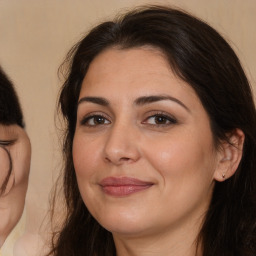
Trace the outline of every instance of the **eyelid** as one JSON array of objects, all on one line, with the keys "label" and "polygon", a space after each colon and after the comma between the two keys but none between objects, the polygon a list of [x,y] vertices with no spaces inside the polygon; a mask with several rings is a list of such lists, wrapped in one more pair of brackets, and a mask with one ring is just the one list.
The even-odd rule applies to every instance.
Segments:
[{"label": "eyelid", "polygon": [[[111,123],[110,119],[111,118],[104,113],[100,112],[91,112],[87,114],[82,117],[79,123],[80,123],[81,126],[84,126],[87,121],[91,118],[99,116],[102,117],[107,120]],[[88,127],[92,126],[93,125],[88,125]]]}]

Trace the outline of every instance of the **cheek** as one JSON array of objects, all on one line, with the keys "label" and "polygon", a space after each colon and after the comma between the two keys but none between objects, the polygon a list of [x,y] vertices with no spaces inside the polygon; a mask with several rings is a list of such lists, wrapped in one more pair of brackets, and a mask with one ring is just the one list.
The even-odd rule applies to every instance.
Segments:
[{"label": "cheek", "polygon": [[75,136],[73,142],[73,148],[72,150],[74,166],[78,181],[81,179],[87,178],[86,179],[94,174],[96,169],[99,164],[100,160],[100,155],[101,149],[100,144],[95,141],[91,141],[86,139],[81,136],[75,134]]},{"label": "cheek", "polygon": [[74,167],[76,175],[79,190],[82,198],[85,204],[93,215],[95,216],[98,211],[98,208],[100,204],[100,199],[95,191],[95,185],[97,178],[97,176],[101,170],[104,170],[101,159],[101,144],[96,142],[97,141],[92,141],[88,140],[82,136],[75,135],[73,142],[73,146],[72,150]]},{"label": "cheek", "polygon": [[15,184],[27,184],[30,169],[31,153],[31,146],[29,140],[25,140],[27,141],[22,141],[19,145],[15,146],[11,151],[13,166],[13,171],[15,178]]},{"label": "cheek", "polygon": [[214,166],[212,150],[209,144],[199,145],[196,140],[189,139],[191,141],[175,140],[173,138],[172,143],[158,143],[158,147],[151,151],[147,150],[147,158],[154,170],[156,170],[161,178],[160,181],[161,198],[159,204],[160,212],[165,212],[169,214],[162,216],[163,219],[171,216],[175,219],[190,213],[196,209],[202,209],[202,211],[207,208],[211,197],[213,186],[213,176]]},{"label": "cheek", "polygon": [[[5,182],[9,172],[10,168],[10,163],[8,155],[6,151],[1,147],[0,148],[0,187],[2,191],[2,186],[4,185],[4,181]],[[5,187],[5,190],[2,196],[7,195],[10,191],[14,184],[14,176],[13,172],[12,172],[8,179],[8,181]]]},{"label": "cheek", "polygon": [[173,189],[175,186],[177,191],[187,190],[190,186],[200,182],[211,184],[213,174],[215,167],[215,155],[213,150],[211,137],[205,140],[201,140],[198,136],[191,136],[188,134],[183,133],[182,136],[177,135],[170,138],[166,138],[153,144],[154,148],[147,146],[145,147],[146,157],[151,164],[160,174],[166,186],[172,186]]},{"label": "cheek", "polygon": [[0,148],[0,186],[2,185],[5,180],[6,176],[7,174],[8,176],[8,171],[10,167],[8,155],[5,150],[1,147]]}]

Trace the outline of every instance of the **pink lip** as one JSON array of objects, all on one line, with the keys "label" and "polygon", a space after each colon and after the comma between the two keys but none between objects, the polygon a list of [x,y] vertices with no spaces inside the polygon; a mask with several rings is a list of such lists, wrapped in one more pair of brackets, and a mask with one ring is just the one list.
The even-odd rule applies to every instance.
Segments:
[{"label": "pink lip", "polygon": [[153,183],[140,180],[134,178],[126,177],[107,177],[100,182],[100,185],[105,193],[112,196],[121,197],[129,195],[149,188],[153,185]]}]

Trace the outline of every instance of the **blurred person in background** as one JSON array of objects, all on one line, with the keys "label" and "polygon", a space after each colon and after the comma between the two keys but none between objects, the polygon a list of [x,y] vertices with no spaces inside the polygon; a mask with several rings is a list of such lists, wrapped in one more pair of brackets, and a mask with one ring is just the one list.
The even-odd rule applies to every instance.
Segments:
[{"label": "blurred person in background", "polygon": [[24,210],[25,200],[28,184],[31,155],[31,147],[29,138],[24,128],[24,124],[22,111],[17,94],[11,81],[0,67],[0,256],[8,256],[19,255],[19,252],[15,248],[15,244],[22,235],[25,229],[25,219]]}]

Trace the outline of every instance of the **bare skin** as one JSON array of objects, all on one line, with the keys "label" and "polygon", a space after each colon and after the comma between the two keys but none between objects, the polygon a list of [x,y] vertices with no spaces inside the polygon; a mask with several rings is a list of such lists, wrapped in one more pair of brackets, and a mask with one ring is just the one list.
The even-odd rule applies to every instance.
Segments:
[{"label": "bare skin", "polygon": [[[7,149],[10,153],[12,161],[12,173],[8,183],[4,194],[0,198],[0,247],[2,246],[7,237],[18,222],[22,214],[24,208],[26,192],[27,191],[29,171],[30,167],[31,149],[30,142],[28,137],[25,131],[20,127],[16,125],[4,126],[0,124],[0,141],[1,145]],[[1,165],[2,170],[4,170],[4,174],[6,174],[6,166],[9,165],[9,161],[6,160],[7,156],[2,148],[0,152],[0,157],[4,158],[4,164]],[[1,175],[1,181],[3,181],[5,175]]]},{"label": "bare skin", "polygon": [[[161,255],[176,256],[196,256],[196,241],[205,213],[208,208],[214,185],[216,180],[221,181],[223,171],[226,178],[233,174],[241,158],[240,153],[223,142],[222,150],[216,150],[210,126],[209,118],[198,97],[192,88],[173,73],[168,63],[160,51],[148,47],[124,50],[116,49],[108,49],[96,57],[91,64],[83,82],[78,104],[76,129],[73,144],[73,159],[79,187],[83,200],[91,213],[99,223],[113,234],[115,244],[118,256],[157,256]],[[234,140],[240,148],[243,142],[243,132],[237,131],[234,135]],[[200,246],[197,255],[201,255]]]}]

